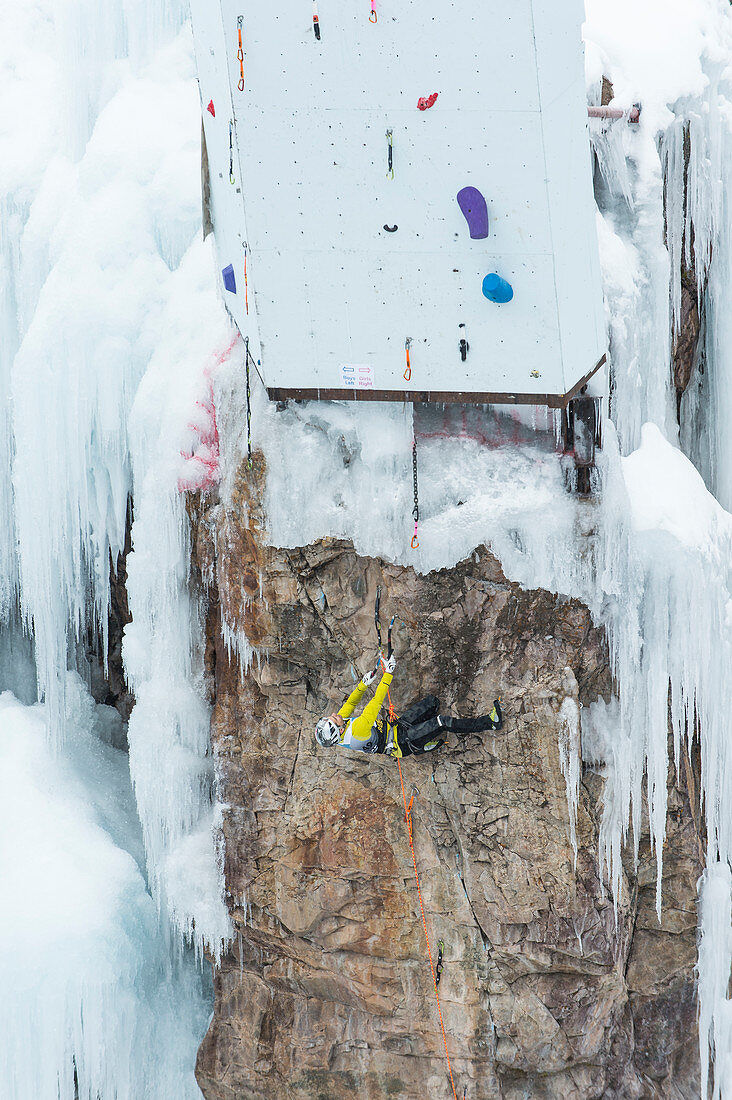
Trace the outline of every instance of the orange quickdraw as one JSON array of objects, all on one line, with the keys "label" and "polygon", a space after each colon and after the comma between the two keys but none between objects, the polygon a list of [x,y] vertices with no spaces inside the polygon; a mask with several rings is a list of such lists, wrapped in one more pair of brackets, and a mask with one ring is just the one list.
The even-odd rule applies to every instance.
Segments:
[{"label": "orange quickdraw", "polygon": [[411,812],[412,806],[414,802],[415,794],[419,794],[419,789],[413,786],[409,803],[405,811],[405,819],[407,823],[410,842],[411,843],[413,835],[413,829]]},{"label": "orange quickdraw", "polygon": [[374,24],[377,23],[378,18],[377,13],[375,9],[375,0],[371,0],[371,12],[369,17],[369,21]]},{"label": "orange quickdraw", "polygon": [[403,376],[406,381],[411,381],[411,375],[410,348],[412,342],[412,338],[406,338],[405,344],[406,360],[406,369]]},{"label": "orange quickdraw", "polygon": [[237,19],[238,33],[238,50],[237,57],[240,67],[240,79],[238,83],[238,87],[240,91],[244,91],[244,58],[242,36],[242,32],[243,16],[239,16]]}]

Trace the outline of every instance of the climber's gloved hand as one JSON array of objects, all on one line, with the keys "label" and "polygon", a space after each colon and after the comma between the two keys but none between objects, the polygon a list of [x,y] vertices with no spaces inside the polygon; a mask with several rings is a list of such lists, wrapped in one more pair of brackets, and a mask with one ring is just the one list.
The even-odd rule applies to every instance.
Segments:
[{"label": "climber's gloved hand", "polygon": [[362,678],[361,683],[366,687],[370,686],[376,678],[377,674],[378,673],[374,670],[365,673]]},{"label": "climber's gloved hand", "polygon": [[391,675],[394,673],[396,665],[396,659],[393,653],[390,657],[386,658],[383,662],[383,671]]}]

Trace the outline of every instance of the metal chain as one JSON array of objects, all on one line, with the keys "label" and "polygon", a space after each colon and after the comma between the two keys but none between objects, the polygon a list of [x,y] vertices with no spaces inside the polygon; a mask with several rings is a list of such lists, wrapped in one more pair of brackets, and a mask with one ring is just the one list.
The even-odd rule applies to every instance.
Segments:
[{"label": "metal chain", "polygon": [[233,121],[230,120],[229,125],[229,178],[232,185],[236,183],[233,171]]},{"label": "metal chain", "polygon": [[414,534],[411,541],[411,546],[413,550],[419,548],[418,534],[419,512],[418,481],[417,446],[416,436],[413,439],[412,457],[413,459],[413,475],[414,507],[412,513],[414,520]]},{"label": "metal chain", "polygon": [[247,469],[251,470],[253,465],[252,458],[251,433],[251,404],[250,381],[250,372],[249,365],[252,358],[249,348],[249,337],[245,337],[246,384],[247,418]]}]

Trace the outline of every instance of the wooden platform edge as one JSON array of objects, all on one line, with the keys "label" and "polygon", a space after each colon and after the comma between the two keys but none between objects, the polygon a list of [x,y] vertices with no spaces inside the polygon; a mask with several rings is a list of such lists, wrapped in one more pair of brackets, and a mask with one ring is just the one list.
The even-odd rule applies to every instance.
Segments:
[{"label": "wooden platform edge", "polygon": [[544,405],[553,408],[565,408],[605,363],[608,357],[604,354],[597,364],[565,394],[488,392],[472,392],[405,390],[390,390],[343,388],[298,388],[266,387],[269,398],[274,401],[298,400],[303,401],[316,400],[384,401],[412,403],[506,404]]}]

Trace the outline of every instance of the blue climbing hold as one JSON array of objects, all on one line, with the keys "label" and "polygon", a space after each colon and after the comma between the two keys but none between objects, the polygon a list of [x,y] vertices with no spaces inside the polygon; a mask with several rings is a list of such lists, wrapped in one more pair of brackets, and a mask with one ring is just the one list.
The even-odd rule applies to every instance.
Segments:
[{"label": "blue climbing hold", "polygon": [[496,273],[491,273],[485,276],[482,286],[482,291],[485,297],[494,303],[503,304],[510,302],[514,295],[512,286],[505,280]]},{"label": "blue climbing hold", "polygon": [[222,273],[225,289],[232,293],[236,293],[236,283],[233,265],[231,264],[222,269]]}]

